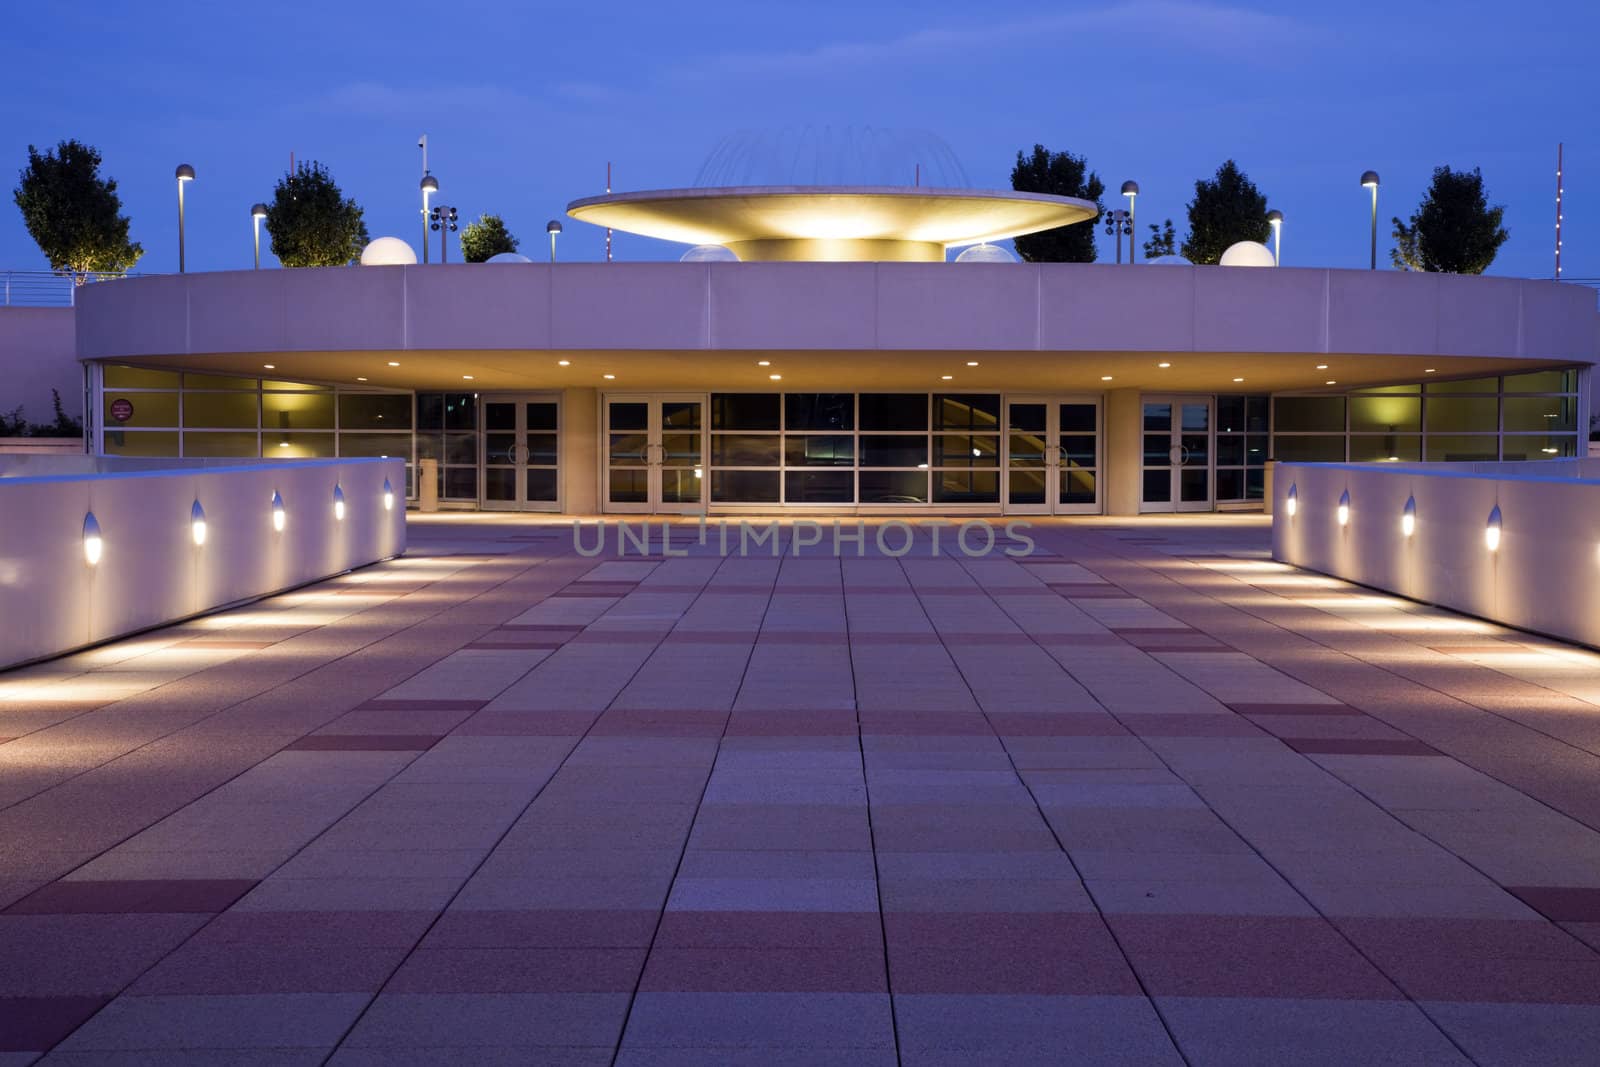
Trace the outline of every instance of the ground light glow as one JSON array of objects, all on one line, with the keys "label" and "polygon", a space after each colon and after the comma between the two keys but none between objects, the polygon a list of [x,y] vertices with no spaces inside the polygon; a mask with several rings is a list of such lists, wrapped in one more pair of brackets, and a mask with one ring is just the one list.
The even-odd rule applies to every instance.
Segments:
[{"label": "ground light glow", "polygon": [[1341,496],[1337,508],[1337,518],[1338,524],[1342,527],[1347,526],[1350,518],[1350,496],[1347,489]]},{"label": "ground light glow", "polygon": [[1298,500],[1297,485],[1292,484],[1290,487],[1286,496],[1285,507],[1285,511],[1290,518],[1295,518],[1298,508]]},{"label": "ground light glow", "polygon": [[91,566],[96,566],[101,560],[103,553],[103,540],[99,523],[92,512],[86,515],[83,526],[82,537],[85,560]]},{"label": "ground light glow", "polygon": [[1486,548],[1492,553],[1497,552],[1500,545],[1502,532],[1502,520],[1500,508],[1496,505],[1492,510],[1487,521],[1484,534]]},{"label": "ground light glow", "polygon": [[280,494],[274,491],[271,503],[271,522],[275,532],[282,532],[286,524],[286,513],[283,501]]},{"label": "ground light glow", "polygon": [[207,536],[207,523],[204,511],[199,501],[195,499],[191,511],[191,532],[193,543],[197,546],[204,546]]},{"label": "ground light glow", "polygon": [[346,507],[344,495],[341,487],[336,485],[333,496],[333,510],[336,521],[343,521],[346,514]]},{"label": "ground light glow", "polygon": [[383,504],[385,511],[392,511],[394,506],[395,498],[391,483],[386,478],[383,485]]},{"label": "ground light glow", "polygon": [[1416,524],[1416,506],[1414,497],[1409,497],[1404,507],[1401,519],[1401,530],[1404,537],[1409,538],[1414,535]]}]

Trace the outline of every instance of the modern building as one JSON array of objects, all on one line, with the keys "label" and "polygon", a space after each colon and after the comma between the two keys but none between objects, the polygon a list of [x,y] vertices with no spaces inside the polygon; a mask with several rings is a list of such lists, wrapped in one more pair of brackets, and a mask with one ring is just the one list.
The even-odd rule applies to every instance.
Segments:
[{"label": "modern building", "polygon": [[585,222],[714,248],[677,263],[506,263],[247,271],[136,278],[84,287],[70,315],[77,356],[87,366],[91,451],[133,456],[404,456],[413,499],[421,461],[435,460],[441,506],[576,513],[733,512],[1142,513],[1260,507],[1268,459],[1341,461],[1535,459],[1581,455],[1600,326],[1593,290],[1545,281],[1357,270],[992,262],[999,254],[945,260],[947,250],[1092,218],[1092,204],[1052,197],[930,189],[779,187],[619,194],[574,201],[568,214]]}]

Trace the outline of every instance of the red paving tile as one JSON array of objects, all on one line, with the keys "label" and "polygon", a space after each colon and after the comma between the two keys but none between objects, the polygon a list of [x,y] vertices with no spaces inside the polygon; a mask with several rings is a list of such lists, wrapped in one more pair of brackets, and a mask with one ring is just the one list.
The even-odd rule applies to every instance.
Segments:
[{"label": "red paving tile", "polygon": [[[1255,519],[1035,523],[1041,554],[1024,563],[925,557],[827,559],[625,556],[625,571],[573,556],[568,524],[545,528],[520,518],[428,518],[415,522],[409,558],[246,610],[279,613],[284,627],[171,631],[179,649],[229,651],[215,666],[132,698],[91,690],[97,669],[120,681],[117,645],[70,658],[0,715],[7,751],[0,787],[0,959],[39,962],[1,971],[9,992],[77,995],[0,999],[0,1051],[47,1051],[127,985],[125,1008],[169,1004],[175,1035],[199,1041],[203,1006],[256,1004],[269,1041],[284,1004],[407,997],[405,1012],[498,1021],[602,1012],[606,1063],[624,1016],[661,1019],[663,1003],[706,1019],[772,1018],[871,1004],[891,1027],[886,992],[903,997],[901,1048],[917,1051],[908,1009],[1026,1013],[1052,1003],[1135,1009],[1194,1063],[1212,1062],[1215,1046],[1182,1024],[1162,1033],[1146,994],[1208,1004],[1417,1000],[1543,1012],[1600,1009],[1600,750],[1583,714],[1600,674],[1567,658],[1540,672],[1541,640],[1379,631],[1328,610],[1328,591],[1281,595],[1275,572],[1225,566],[1265,555],[1267,526]],[[264,871],[285,860],[292,870],[340,872],[247,897],[247,878],[59,881],[88,861],[116,871]],[[1233,1029],[1228,1062],[1283,1062],[1282,1034]],[[1585,1048],[1577,1015],[1539,1015],[1542,1038]],[[789,1026],[784,1047],[754,1051],[746,1062],[808,1062]],[[1472,872],[1487,872],[1542,918],[1461,919],[1462,914],[1519,915],[1521,905]],[[1280,914],[1303,899],[1275,869],[1336,918]],[[1103,580],[1050,581],[1046,567],[1071,562]],[[395,688],[428,671],[472,688]],[[514,669],[496,686],[460,649]],[[333,621],[293,615],[326,611],[334,593],[355,613]],[[258,690],[299,658],[307,669],[275,689]],[[1492,652],[1519,651],[1515,675],[1494,670]],[[1181,901],[1181,914],[1141,911],[1150,902]],[[662,1063],[717,1059],[687,1048]],[[1503,783],[1463,797],[1457,782]],[[963,1048],[936,1062],[979,1062]]]}]

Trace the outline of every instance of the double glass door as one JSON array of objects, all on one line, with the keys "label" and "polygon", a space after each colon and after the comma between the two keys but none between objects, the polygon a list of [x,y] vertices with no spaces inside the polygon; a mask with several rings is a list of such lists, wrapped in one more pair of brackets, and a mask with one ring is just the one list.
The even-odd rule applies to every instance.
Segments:
[{"label": "double glass door", "polygon": [[482,469],[480,507],[490,510],[559,511],[560,507],[559,490],[559,400],[551,395],[494,396],[486,395],[480,398],[480,464]]},{"label": "double glass door", "polygon": [[603,415],[606,432],[606,459],[603,489],[604,509],[609,512],[678,513],[703,511],[706,491],[704,472],[706,425],[704,395],[606,395]]},{"label": "double glass door", "polygon": [[1011,513],[1028,514],[1099,513],[1099,403],[1097,398],[1013,396],[1006,399],[1006,510]]},{"label": "double glass door", "polygon": [[1212,450],[1213,400],[1208,397],[1147,397],[1142,404],[1143,454],[1141,511],[1148,512],[1209,511],[1213,506],[1213,473]]}]

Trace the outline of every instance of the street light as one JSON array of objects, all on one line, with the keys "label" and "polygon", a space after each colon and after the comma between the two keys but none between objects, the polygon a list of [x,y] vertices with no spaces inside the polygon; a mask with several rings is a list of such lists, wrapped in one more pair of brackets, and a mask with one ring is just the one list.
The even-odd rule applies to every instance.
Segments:
[{"label": "street light", "polygon": [[1137,182],[1130,180],[1124,182],[1121,187],[1121,195],[1128,198],[1129,229],[1130,233],[1129,250],[1129,261],[1130,265],[1135,262],[1134,253],[1134,240],[1136,236],[1136,219],[1135,200],[1140,191]]},{"label": "street light", "polygon": [[1272,228],[1273,236],[1273,243],[1274,265],[1279,267],[1280,261],[1281,228],[1283,221],[1283,214],[1279,211],[1274,209],[1267,213],[1266,219]]},{"label": "street light", "polygon": [[556,263],[556,241],[557,237],[562,231],[562,223],[558,220],[550,220],[547,224],[546,228],[550,239],[550,263]]},{"label": "street light", "polygon": [[1372,170],[1367,170],[1362,174],[1360,185],[1371,189],[1371,248],[1369,269],[1376,269],[1377,225],[1377,208],[1379,181],[1379,174]]},{"label": "street light", "polygon": [[441,263],[447,263],[447,243],[448,233],[457,231],[457,208],[441,205],[436,205],[432,207],[429,217],[431,230],[440,231],[441,243]]},{"label": "street light", "polygon": [[262,203],[257,203],[251,206],[251,215],[253,220],[254,236],[254,268],[259,270],[260,262],[260,240],[261,224],[267,213],[267,206]]},{"label": "street light", "polygon": [[185,221],[184,198],[184,184],[195,179],[195,169],[190,165],[186,163],[179,165],[176,169],[175,175],[178,185],[178,209],[179,263],[178,268],[180,273],[185,272]]},{"label": "street light", "polygon": [[420,185],[422,200],[422,217],[424,229],[423,238],[423,264],[429,263],[429,197],[438,191],[439,185],[437,181],[433,176],[425,174],[421,180]]},{"label": "street light", "polygon": [[1113,209],[1105,212],[1103,216],[1106,225],[1105,234],[1116,237],[1116,262],[1121,264],[1121,242],[1124,235],[1129,236],[1130,249],[1132,244],[1132,235],[1131,216],[1129,211],[1124,209]]}]

